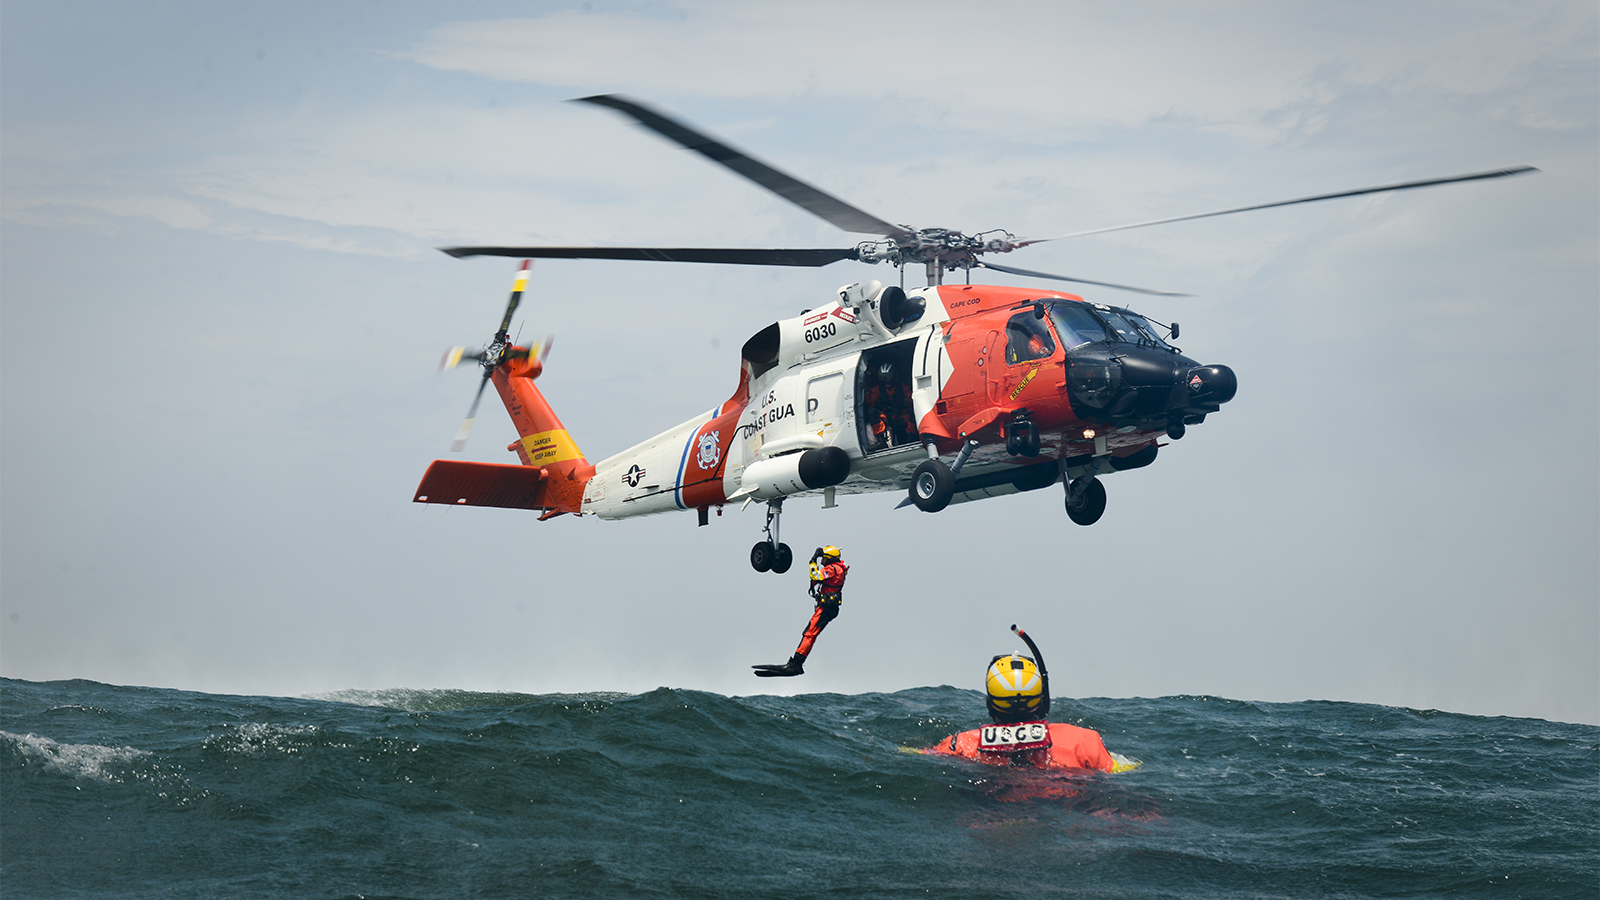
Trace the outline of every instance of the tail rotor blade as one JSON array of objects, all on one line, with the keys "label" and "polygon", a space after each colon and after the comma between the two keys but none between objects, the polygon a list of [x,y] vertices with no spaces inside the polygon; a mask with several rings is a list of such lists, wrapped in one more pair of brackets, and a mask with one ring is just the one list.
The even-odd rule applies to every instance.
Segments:
[{"label": "tail rotor blade", "polygon": [[466,347],[457,345],[447,349],[442,358],[438,369],[439,373],[455,368],[463,360],[481,360],[481,353],[470,354],[466,353]]},{"label": "tail rotor blade", "polygon": [[472,428],[479,405],[485,389],[490,379],[490,373],[486,372],[480,383],[478,390],[460,430],[451,447],[452,452],[463,452],[468,436]]},{"label": "tail rotor blade", "polygon": [[524,259],[521,267],[516,275],[506,311],[496,335],[497,339],[504,341],[509,338],[509,326],[520,301],[528,280],[531,259]]}]

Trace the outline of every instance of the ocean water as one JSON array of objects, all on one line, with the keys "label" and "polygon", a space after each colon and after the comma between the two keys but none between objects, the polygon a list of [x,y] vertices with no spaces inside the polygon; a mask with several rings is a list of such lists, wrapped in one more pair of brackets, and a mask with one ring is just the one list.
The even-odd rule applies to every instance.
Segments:
[{"label": "ocean water", "polygon": [[663,688],[646,694],[530,695],[432,691],[347,692],[313,699],[225,696],[74,681],[45,683],[0,679],[0,894],[6,899],[100,897],[311,898],[628,897],[1307,898],[1403,897],[1600,898],[1600,728],[1527,719],[1489,718],[1334,702],[1256,703],[1213,698],[1054,700],[1053,718],[1099,729],[1109,749],[1145,761],[1139,770],[1113,775],[1011,769],[910,752],[983,721],[981,694],[945,686],[883,694],[732,697]]}]

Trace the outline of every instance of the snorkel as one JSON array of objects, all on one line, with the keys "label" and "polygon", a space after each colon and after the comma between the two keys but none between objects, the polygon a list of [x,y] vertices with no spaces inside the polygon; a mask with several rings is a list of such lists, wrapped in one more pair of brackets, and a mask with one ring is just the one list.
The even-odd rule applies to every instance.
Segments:
[{"label": "snorkel", "polygon": [[1013,624],[1010,629],[1025,642],[1032,654],[1039,670],[1042,689],[1042,696],[1040,705],[1037,710],[1038,718],[1042,720],[1048,717],[1050,697],[1048,674],[1044,659],[1033,639],[1024,630]]}]

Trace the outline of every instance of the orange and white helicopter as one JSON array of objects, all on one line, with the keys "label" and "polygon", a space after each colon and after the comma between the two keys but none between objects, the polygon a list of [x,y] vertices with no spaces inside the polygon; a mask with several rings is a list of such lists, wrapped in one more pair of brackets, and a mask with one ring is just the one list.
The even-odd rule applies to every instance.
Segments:
[{"label": "orange and white helicopter", "polygon": [[[450,350],[445,368],[469,359],[482,366],[483,380],[453,449],[462,449],[486,385],[493,382],[522,439],[511,445],[521,464],[435,460],[413,495],[415,502],[541,510],[541,520],[567,513],[612,519],[692,509],[706,525],[711,507],[758,501],[766,503],[765,539],[754,545],[749,558],[756,571],[786,572],[794,557],[778,533],[782,504],[788,498],[820,495],[828,508],[839,494],[905,490],[918,509],[936,513],[950,504],[1064,484],[1066,515],[1081,526],[1096,523],[1107,505],[1101,475],[1151,465],[1165,438],[1174,441],[1234,397],[1238,382],[1228,366],[1201,364],[1169,344],[1180,331],[1125,309],[1039,288],[943,284],[944,273],[982,268],[1024,276],[1153,294],[1166,293],[1008,267],[981,258],[1041,242],[994,231],[971,235],[941,228],[915,229],[881,220],[646,106],[613,94],[581,99],[614,109],[847,231],[882,236],[846,249],[462,247],[443,250],[453,256],[616,259],[817,267],[844,260],[925,266],[928,285],[911,291],[873,280],[847,285],[817,308],[759,329],[741,348],[738,385],[730,397],[712,410],[598,463],[589,463],[534,383],[543,370],[540,351],[512,345],[508,330],[529,276],[524,260],[498,332],[482,351]],[[1386,185],[1080,232],[1069,237],[1330,199],[1503,177],[1536,170],[1524,166]]]}]

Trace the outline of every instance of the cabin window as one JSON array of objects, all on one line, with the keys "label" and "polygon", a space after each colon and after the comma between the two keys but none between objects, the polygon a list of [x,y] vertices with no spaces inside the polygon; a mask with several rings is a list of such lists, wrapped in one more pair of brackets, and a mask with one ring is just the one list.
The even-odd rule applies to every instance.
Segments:
[{"label": "cabin window", "polygon": [[1049,357],[1055,352],[1055,342],[1045,321],[1031,310],[1014,315],[1006,325],[1007,344],[1006,359],[1008,363],[1013,364]]}]

